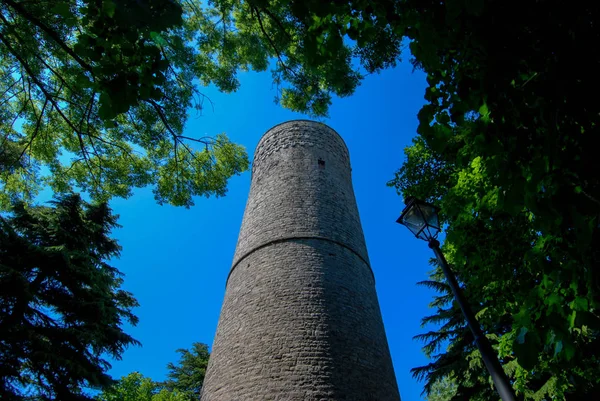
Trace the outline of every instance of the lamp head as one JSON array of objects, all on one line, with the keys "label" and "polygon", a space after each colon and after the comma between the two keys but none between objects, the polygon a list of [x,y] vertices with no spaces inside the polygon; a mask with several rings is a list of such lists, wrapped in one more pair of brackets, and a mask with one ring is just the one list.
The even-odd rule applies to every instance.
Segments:
[{"label": "lamp head", "polygon": [[396,222],[405,226],[418,238],[428,241],[435,239],[441,230],[439,222],[438,213],[439,208],[431,204],[424,202],[413,197],[408,197],[404,200],[406,205],[401,215]]}]

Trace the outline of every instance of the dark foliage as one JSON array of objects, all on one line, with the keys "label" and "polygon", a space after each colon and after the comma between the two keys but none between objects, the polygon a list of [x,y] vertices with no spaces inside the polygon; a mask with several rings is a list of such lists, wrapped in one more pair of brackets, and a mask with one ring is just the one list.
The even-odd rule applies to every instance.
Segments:
[{"label": "dark foliage", "polygon": [[206,344],[198,343],[192,343],[192,350],[184,349],[177,350],[181,357],[177,364],[171,363],[167,364],[168,374],[168,380],[162,385],[170,391],[176,391],[193,399],[199,399],[210,355]]},{"label": "dark foliage", "polygon": [[84,387],[100,388],[113,382],[106,372],[109,367],[106,356],[118,359],[126,347],[139,343],[121,329],[124,323],[137,324],[137,319],[131,311],[138,304],[131,294],[121,289],[122,279],[119,271],[107,264],[107,260],[119,255],[120,246],[109,235],[112,229],[117,226],[116,218],[106,204],[89,205],[76,195],[65,195],[54,200],[51,207],[41,206],[27,208],[22,204],[16,204],[10,215],[0,217],[0,400],[23,400],[35,398],[43,400],[90,400],[80,389]]},{"label": "dark foliage", "polygon": [[[600,86],[595,71],[600,62],[598,17],[600,8],[586,3],[493,1],[433,1],[407,0],[400,3],[401,27],[409,40],[415,66],[427,72],[426,104],[419,114],[420,123],[414,145],[406,150],[407,160],[391,183],[403,194],[424,198],[440,205],[447,233],[444,249],[466,291],[519,394],[526,399],[593,399],[599,388],[600,306],[600,183],[596,141],[599,133],[600,105],[595,94]],[[443,326],[438,333],[450,342],[447,351],[435,354],[433,363],[415,371],[427,380],[427,390],[441,376],[453,371],[459,390],[467,399],[484,399],[490,378],[480,365],[466,331],[449,333]],[[457,310],[441,309],[436,314],[444,325],[456,317]]]}]

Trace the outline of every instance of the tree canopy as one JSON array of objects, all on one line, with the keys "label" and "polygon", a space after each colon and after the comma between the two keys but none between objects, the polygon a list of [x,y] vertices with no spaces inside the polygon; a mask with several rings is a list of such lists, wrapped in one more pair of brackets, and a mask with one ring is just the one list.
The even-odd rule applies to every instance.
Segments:
[{"label": "tree canopy", "polygon": [[152,379],[145,377],[138,372],[134,372],[123,377],[113,385],[107,388],[95,398],[98,401],[192,401],[192,399],[181,393],[174,391],[170,391],[162,387],[160,383],[154,382]]},{"label": "tree canopy", "polygon": [[180,356],[180,360],[176,363],[170,363],[166,366],[169,371],[168,376],[168,380],[163,383],[164,387],[171,391],[176,391],[185,395],[192,399],[199,399],[210,355],[206,344],[196,342],[192,344],[192,349],[178,349],[177,352]]},{"label": "tree canopy", "polygon": [[106,204],[87,204],[76,195],[58,197],[51,205],[27,208],[21,203],[15,205],[10,215],[0,217],[0,399],[5,400],[21,400],[32,399],[68,401],[73,400],[92,400],[81,390],[86,387],[100,388],[113,382],[106,372],[110,366],[107,357],[119,359],[125,348],[139,343],[121,329],[124,323],[135,325],[138,319],[131,311],[138,304],[131,294],[121,289],[122,280],[121,273],[106,262],[111,258],[119,255],[120,248],[116,241],[109,237],[111,229],[117,226],[116,219]]},{"label": "tree canopy", "polygon": [[208,345],[200,343],[193,343],[191,350],[178,348],[177,352],[182,356],[178,363],[170,363],[166,366],[169,371],[167,382],[157,382],[145,377],[138,372],[134,372],[122,378],[112,386],[106,388],[96,397],[96,401],[192,401],[200,399],[200,394],[209,357]]},{"label": "tree canopy", "polygon": [[[598,392],[600,373],[598,365],[600,324],[599,312],[600,186],[594,143],[598,133],[599,108],[597,99],[582,94],[593,93],[598,85],[594,68],[600,60],[596,43],[600,34],[595,24],[600,11],[594,6],[549,2],[526,3],[490,1],[402,1],[401,15],[416,67],[427,73],[426,104],[419,114],[418,136],[406,151],[406,161],[390,184],[405,196],[413,195],[441,206],[441,216],[446,229],[444,250],[517,391],[526,399],[588,399]],[[425,349],[433,358],[432,364],[415,370],[415,374],[426,379],[426,391],[441,377],[453,373],[458,385],[457,399],[490,399],[489,379],[458,309],[452,302],[436,268],[429,284],[442,292],[433,302],[436,313],[423,321],[440,323],[442,327],[422,337],[427,343]]]},{"label": "tree canopy", "polygon": [[455,395],[457,390],[456,386],[456,382],[454,378],[450,376],[445,376],[433,384],[427,398],[427,401],[448,401]]},{"label": "tree canopy", "polygon": [[357,1],[341,5],[328,4],[318,1],[244,1],[214,0],[202,5],[199,0],[50,0],[46,2],[2,0],[0,4],[0,102],[0,208],[6,208],[13,199],[31,200],[43,185],[48,185],[57,193],[64,193],[76,188],[89,193],[94,199],[105,200],[113,196],[129,197],[133,188],[152,185],[157,202],[191,206],[195,195],[224,195],[228,178],[247,170],[248,164],[246,152],[222,134],[209,138],[183,133],[189,110],[202,108],[205,98],[199,88],[210,83],[226,93],[239,88],[238,70],[264,71],[272,64],[273,81],[277,88],[277,99],[284,107],[318,116],[326,114],[332,95],[346,96],[352,93],[364,75],[394,64],[399,53],[400,38],[380,16],[395,7],[392,0],[372,5]]},{"label": "tree canopy", "polygon": [[[75,187],[90,194],[95,199],[105,200],[113,196],[129,196],[133,188],[152,184],[157,201],[190,206],[194,195],[224,195],[228,178],[245,170],[248,164],[245,151],[222,135],[211,137],[185,136],[183,131],[189,108],[201,108],[202,96],[192,81],[200,75],[194,43],[200,35],[198,19],[189,15],[194,11],[172,0],[133,1],[97,1],[55,0],[44,2],[22,2],[2,0],[0,4],[0,56],[0,91],[2,95],[0,111],[1,142],[0,153],[0,207],[6,207],[13,198],[31,199],[42,185],[48,185],[57,193],[68,192]],[[226,77],[203,76],[207,82],[213,80],[224,90],[234,89]]]}]

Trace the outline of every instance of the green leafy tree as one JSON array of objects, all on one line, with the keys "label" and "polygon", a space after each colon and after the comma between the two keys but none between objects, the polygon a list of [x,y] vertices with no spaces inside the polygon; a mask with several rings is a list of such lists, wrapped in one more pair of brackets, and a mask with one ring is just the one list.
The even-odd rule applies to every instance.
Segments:
[{"label": "green leafy tree", "polygon": [[117,226],[116,219],[106,204],[87,204],[76,195],[65,195],[54,200],[51,207],[39,206],[28,208],[21,203],[16,204],[9,215],[0,216],[0,399],[5,400],[41,399],[46,400],[91,400],[81,389],[85,387],[97,388],[110,384],[113,380],[105,373],[110,366],[106,356],[119,359],[125,348],[139,343],[121,329],[124,322],[135,325],[138,319],[131,311],[138,304],[131,294],[121,289],[122,277],[117,269],[108,265],[107,260],[118,255],[120,248],[116,241],[109,237],[111,229]]},{"label": "green leafy tree", "polygon": [[453,377],[446,376],[441,379],[435,382],[432,386],[427,398],[427,401],[450,401],[457,391],[457,386]]},{"label": "green leafy tree", "polygon": [[[450,158],[428,146],[422,136],[406,151],[407,159],[395,182],[404,192],[436,202],[442,207],[442,217],[447,226],[444,249],[489,339],[496,348],[501,361],[518,392],[526,399],[585,399],[595,392],[598,385],[598,337],[600,325],[596,308],[598,281],[584,274],[594,266],[595,248],[585,249],[570,241],[569,229],[559,237],[546,235],[539,229],[530,212],[508,213],[499,206],[491,179],[500,172],[483,169],[480,160],[460,161],[458,154]],[[443,285],[442,272],[436,269],[432,276],[432,286],[442,294],[434,300],[435,313],[423,322],[441,324],[440,328],[418,337],[426,342],[425,351],[435,360],[428,365],[414,370],[415,376],[426,379],[426,392],[438,379],[453,373],[459,387],[456,399],[489,399],[494,396],[490,386],[489,377],[473,344],[471,333],[466,328],[460,311]],[[454,128],[457,141],[472,132],[466,128]],[[450,343],[444,352],[436,354],[444,342]],[[455,152],[466,152],[469,148],[456,146]],[[572,258],[580,262],[572,264]],[[447,147],[455,145],[454,140]]]},{"label": "green leafy tree", "polygon": [[163,384],[166,389],[184,394],[191,399],[199,399],[210,355],[206,344],[198,343],[193,343],[191,350],[185,349],[178,349],[177,351],[180,355],[180,361],[176,364],[170,363],[166,366],[169,371],[168,376],[168,380]]},{"label": "green leafy tree", "polygon": [[154,382],[149,378],[147,378],[137,372],[133,372],[128,375],[121,378],[117,383],[106,389],[96,397],[96,401],[192,401],[192,399],[183,394],[176,391],[172,391],[162,388],[161,384]]},{"label": "green leafy tree", "polygon": [[315,115],[326,115],[332,95],[346,96],[351,94],[364,76],[394,64],[398,58],[400,37],[383,17],[394,14],[397,2],[387,0],[376,4],[362,1],[334,4],[318,1],[244,1],[214,0],[202,5],[198,0],[50,0],[46,2],[2,0],[0,4],[0,132],[0,208],[7,208],[12,198],[32,199],[43,185],[49,185],[56,193],[67,192],[75,187],[88,192],[93,198],[105,200],[112,196],[129,196],[133,188],[152,185],[157,202],[191,206],[195,195],[224,195],[228,178],[247,169],[248,161],[244,149],[230,142],[225,135],[198,137],[183,134],[189,109],[201,109],[204,98],[197,85],[215,84],[223,92],[235,91],[239,86],[236,72],[246,70],[266,71],[273,59],[273,80],[278,89],[277,101],[287,108]]},{"label": "green leafy tree", "polygon": [[95,398],[99,401],[188,401],[199,400],[202,386],[209,357],[208,346],[201,343],[193,343],[191,350],[178,348],[177,352],[182,356],[177,364],[170,363],[166,366],[169,371],[167,382],[154,382],[150,378],[146,378],[136,371],[123,377],[115,384],[107,388]]},{"label": "green leafy tree", "polygon": [[[426,379],[424,391],[427,395],[428,400],[456,401],[461,400],[485,401],[497,398],[490,379],[480,354],[475,345],[473,336],[465,321],[459,306],[454,300],[452,291],[445,281],[442,273],[436,269],[431,274],[431,279],[418,284],[440,292],[429,306],[434,309],[435,313],[422,319],[423,326],[433,326],[438,328],[416,336],[414,338],[425,343],[423,350],[426,356],[434,360],[427,365],[413,368],[412,373],[417,379]],[[514,366],[517,362],[513,360],[503,360],[504,366]],[[496,337],[488,336],[490,341],[494,344]],[[476,317],[481,320],[483,315],[479,312]],[[498,325],[494,329],[499,330]]]},{"label": "green leafy tree", "polygon": [[[518,392],[526,399],[587,399],[597,393],[599,384],[598,352],[600,331],[599,306],[600,186],[594,144],[599,118],[597,101],[581,98],[579,90],[594,91],[597,85],[594,72],[586,67],[600,62],[600,54],[593,45],[600,33],[593,22],[598,15],[598,9],[546,2],[529,4],[490,1],[445,3],[406,1],[401,8],[416,65],[428,74],[427,103],[420,113],[419,136],[406,152],[407,160],[391,183],[403,194],[424,198],[440,205],[447,234],[444,249]],[[445,363],[453,354],[464,362],[451,368],[460,385],[477,389],[466,379],[474,376],[467,332],[449,334],[450,347],[425,370],[428,382],[451,371]],[[455,315],[439,311],[436,315],[441,322],[450,323]],[[487,372],[481,371],[482,381],[487,382]]]},{"label": "green leafy tree", "polygon": [[267,51],[268,56],[276,60],[272,73],[279,90],[276,100],[286,108],[319,116],[326,115],[333,94],[341,97],[351,95],[365,75],[377,72],[384,68],[395,65],[400,52],[400,39],[384,16],[395,12],[396,1],[385,0],[378,2],[353,1],[343,2],[324,2],[316,0],[303,1],[253,0],[236,2],[214,1],[218,9],[232,5],[237,28],[241,39],[252,31],[257,34],[262,47]]},{"label": "green leafy tree", "polygon": [[[599,84],[593,66],[600,62],[600,53],[595,45],[600,33],[594,22],[600,14],[598,7],[550,2],[526,3],[490,1],[446,2],[407,0],[400,5],[401,26],[410,42],[415,66],[427,72],[426,104],[419,114],[418,136],[406,152],[407,159],[391,184],[406,196],[413,195],[439,204],[446,229],[445,251],[517,391],[524,399],[592,399],[599,389],[600,280],[598,275],[600,258],[600,184],[595,146],[600,108],[597,100],[580,95],[595,92]],[[417,374],[427,379],[426,390],[440,377],[453,372],[460,389],[469,388],[474,392],[468,399],[486,395],[487,373],[476,366],[469,334],[460,328],[455,307],[450,314],[447,306],[434,314],[442,326],[431,338],[446,338],[450,346]]]},{"label": "green leafy tree", "polygon": [[[182,135],[190,106],[200,108],[203,98],[192,81],[200,75],[193,45],[196,25],[191,15],[191,8],[170,0],[77,1],[73,0],[53,0],[45,2],[22,2],[3,0],[0,4],[0,55],[0,91],[2,98],[0,125],[2,132],[0,152],[0,206],[6,207],[11,199],[17,197],[31,199],[42,185],[48,185],[56,192],[67,192],[75,186],[97,199],[130,195],[133,188],[152,184],[157,201],[189,206],[193,195],[224,195],[228,178],[248,168],[247,153],[222,135],[202,138]],[[225,78],[216,84],[225,91],[233,89]]]}]

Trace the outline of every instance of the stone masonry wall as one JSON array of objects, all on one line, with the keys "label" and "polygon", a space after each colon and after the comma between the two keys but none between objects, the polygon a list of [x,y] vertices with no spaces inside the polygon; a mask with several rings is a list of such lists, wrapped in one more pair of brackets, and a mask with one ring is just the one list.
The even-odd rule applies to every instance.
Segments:
[{"label": "stone masonry wall", "polygon": [[351,182],[349,156],[346,146],[337,133],[323,124],[306,121],[292,121],[274,127],[263,136],[255,152],[250,193],[240,233],[202,394],[202,401],[315,400],[399,401],[399,395],[389,352]]}]

